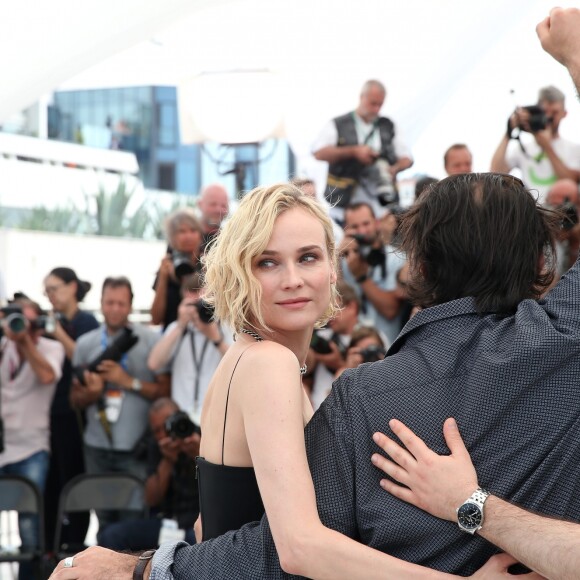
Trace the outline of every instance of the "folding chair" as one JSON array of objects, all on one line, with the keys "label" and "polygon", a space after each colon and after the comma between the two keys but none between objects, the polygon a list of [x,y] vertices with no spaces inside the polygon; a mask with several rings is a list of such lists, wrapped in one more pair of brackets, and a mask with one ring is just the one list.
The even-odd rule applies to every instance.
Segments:
[{"label": "folding chair", "polygon": [[54,553],[58,560],[72,554],[66,551],[66,547],[61,545],[62,527],[68,513],[96,510],[119,510],[135,512],[136,518],[146,516],[147,510],[144,499],[144,481],[130,474],[114,473],[105,473],[103,474],[83,474],[72,479],[63,488],[60,495],[55,534]]},{"label": "folding chair", "polygon": [[0,563],[9,562],[32,562],[38,579],[42,578],[43,574],[44,538],[43,499],[38,487],[30,480],[22,476],[0,474],[0,511],[15,511],[20,514],[33,515],[37,516],[38,545],[33,547],[32,551],[22,552],[0,551]]}]

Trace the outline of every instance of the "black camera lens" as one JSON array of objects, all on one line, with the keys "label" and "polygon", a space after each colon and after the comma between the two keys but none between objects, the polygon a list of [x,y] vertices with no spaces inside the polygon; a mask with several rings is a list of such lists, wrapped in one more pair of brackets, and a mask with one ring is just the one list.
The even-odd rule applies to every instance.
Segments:
[{"label": "black camera lens", "polygon": [[195,307],[197,308],[200,320],[205,324],[209,324],[213,320],[214,314],[214,310],[213,306],[209,304],[202,299],[195,303]]},{"label": "black camera lens", "polygon": [[169,436],[175,439],[184,439],[189,437],[197,431],[197,428],[186,413],[182,411],[178,411],[168,417],[165,423],[165,429],[168,435]]}]

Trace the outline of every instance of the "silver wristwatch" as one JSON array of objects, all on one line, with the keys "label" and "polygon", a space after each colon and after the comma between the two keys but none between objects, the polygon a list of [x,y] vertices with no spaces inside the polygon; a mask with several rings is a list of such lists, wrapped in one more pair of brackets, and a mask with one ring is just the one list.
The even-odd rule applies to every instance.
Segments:
[{"label": "silver wristwatch", "polygon": [[137,378],[134,378],[132,382],[132,386],[131,389],[136,392],[138,392],[142,390],[142,385],[141,381]]},{"label": "silver wristwatch", "polygon": [[481,488],[478,488],[457,510],[457,519],[459,528],[463,531],[472,534],[472,535],[482,527],[484,519],[484,504],[490,494]]}]

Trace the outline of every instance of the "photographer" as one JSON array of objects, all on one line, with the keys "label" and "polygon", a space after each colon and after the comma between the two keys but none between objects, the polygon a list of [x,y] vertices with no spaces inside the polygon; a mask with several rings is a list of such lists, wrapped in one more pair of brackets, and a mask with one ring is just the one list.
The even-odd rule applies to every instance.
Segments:
[{"label": "photographer", "polygon": [[337,315],[329,321],[327,328],[315,330],[307,357],[306,363],[312,378],[312,387],[309,395],[314,411],[318,408],[330,392],[336,371],[344,366],[345,362],[346,351],[350,342],[352,333],[358,322],[360,303],[357,295],[354,289],[340,279],[337,283],[337,289],[340,299],[341,308]]},{"label": "photographer", "polygon": [[[169,376],[161,372],[156,375],[147,368],[147,358],[159,335],[144,327],[129,323],[133,295],[131,285],[127,278],[106,278],[102,286],[101,306],[104,322],[102,326],[80,337],[77,343],[73,358],[75,377],[71,391],[71,402],[74,408],[87,409],[87,424],[84,435],[84,445],[87,473],[119,472],[129,472],[139,477],[145,477],[146,465],[140,452],[142,440],[147,428],[147,418],[151,400],[169,395]],[[126,337],[131,337],[130,348],[123,353],[113,347]],[[115,519],[111,513],[98,513],[101,527]],[[101,355],[114,352],[118,351],[116,356],[110,355],[101,360]]]},{"label": "photographer", "polygon": [[[135,551],[157,547],[162,541],[182,539],[193,545],[195,541],[193,526],[199,514],[199,503],[195,464],[195,457],[199,454],[200,436],[197,432],[182,438],[180,433],[168,433],[167,427],[175,423],[179,409],[176,403],[168,398],[160,398],[153,403],[149,412],[149,424],[153,437],[150,441],[147,457],[147,470],[148,474],[145,484],[145,501],[151,509],[151,518],[120,522],[112,524],[99,533],[99,545],[110,549]],[[182,425],[184,431],[189,432],[185,427],[193,427],[190,421],[188,425]]]},{"label": "photographer", "polygon": [[[73,269],[64,266],[52,269],[44,280],[45,294],[53,307],[52,328],[47,325],[45,332],[56,339],[63,345],[66,355],[63,365],[61,378],[57,385],[50,416],[51,454],[44,499],[45,513],[45,538],[47,546],[53,546],[59,495],[65,484],[74,477],[85,472],[83,452],[82,435],[85,420],[84,414],[72,409],[70,403],[70,392],[72,380],[72,370],[71,363],[77,339],[82,335],[98,327],[98,323],[93,315],[80,309],[79,304],[84,298],[91,287],[90,283],[79,279]],[[69,524],[63,528],[63,542],[69,545],[83,545],[89,523],[88,514],[80,513],[69,515]]]},{"label": "photographer", "polygon": [[191,415],[198,424],[204,398],[210,381],[223,355],[231,342],[231,332],[224,333],[218,323],[211,319],[212,311],[206,310],[200,302],[202,286],[200,273],[196,273],[184,278],[182,285],[183,299],[179,306],[177,320],[168,326],[163,336],[152,349],[148,359],[149,368],[154,371],[167,367],[171,372],[171,396],[184,411]]},{"label": "photographer", "polygon": [[347,368],[355,368],[364,363],[380,361],[384,359],[386,354],[384,341],[379,332],[372,327],[362,326],[353,331],[346,355],[345,365],[336,372],[335,379],[339,377]]},{"label": "photographer", "polygon": [[[564,94],[554,86],[543,87],[539,92],[537,107],[519,107],[508,119],[508,128],[493,156],[490,171],[506,173],[516,167],[522,171],[522,179],[527,187],[539,191],[539,203],[544,203],[549,188],[559,179],[570,179],[580,182],[580,145],[571,142],[560,137],[559,132],[560,123],[567,115]],[[534,140],[527,140],[524,144],[520,141],[509,146],[514,130],[532,133]]]},{"label": "photographer", "polygon": [[[347,206],[345,213],[345,237],[339,248],[343,276],[345,281],[354,287],[361,301],[361,322],[374,326],[387,337],[390,342],[394,341],[402,327],[403,301],[397,290],[397,273],[405,265],[405,260],[391,244],[391,240],[386,238],[386,229],[381,232],[372,209],[366,202]],[[396,230],[392,228],[391,235]]]},{"label": "photographer", "polygon": [[[3,426],[0,432],[0,474],[21,475],[33,481],[43,494],[49,462],[50,441],[49,417],[51,404],[61,372],[65,351],[59,342],[42,337],[44,331],[40,306],[21,295],[0,312],[3,335],[0,344],[0,398],[0,416]],[[30,551],[39,544],[36,516],[19,514],[19,527],[23,552]],[[31,563],[20,564],[19,577],[27,580],[33,577]]]},{"label": "photographer", "polygon": [[356,110],[331,120],[324,128],[312,146],[312,151],[315,158],[329,163],[329,167],[325,197],[331,205],[330,214],[339,224],[344,222],[344,208],[351,203],[366,202],[377,212],[385,205],[396,202],[398,198],[395,183],[397,173],[412,166],[413,161],[409,149],[401,138],[400,131],[392,120],[379,115],[386,96],[386,90],[383,84],[376,80],[369,80],[363,85],[358,106]]},{"label": "photographer", "polygon": [[177,311],[180,300],[180,279],[200,269],[199,259],[203,235],[203,229],[193,210],[189,208],[182,208],[169,215],[165,224],[168,243],[168,252],[162,260],[153,285],[155,294],[151,309],[151,319],[153,325],[162,325],[164,329],[177,318]]}]

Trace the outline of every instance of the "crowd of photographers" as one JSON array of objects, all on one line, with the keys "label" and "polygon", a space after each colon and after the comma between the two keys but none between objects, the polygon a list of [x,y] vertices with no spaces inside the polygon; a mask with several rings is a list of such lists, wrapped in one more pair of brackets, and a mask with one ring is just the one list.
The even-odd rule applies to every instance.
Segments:
[{"label": "crowd of photographers", "polygon": [[[164,539],[184,538],[193,542],[192,526],[198,511],[194,459],[199,452],[201,408],[212,375],[233,339],[232,331],[213,319],[213,311],[202,301],[201,256],[228,213],[228,194],[222,186],[212,184],[200,193],[199,211],[180,209],[166,218],[168,248],[153,282],[152,328],[129,322],[134,291],[127,277],[108,277],[101,288],[101,323],[79,306],[92,284],[78,278],[74,271],[63,266],[51,270],[44,280],[45,294],[53,307],[48,314],[22,293],[1,310],[0,409],[0,473],[24,475],[45,492],[47,546],[52,548],[58,497],[65,483],[80,473],[128,472],[143,479],[151,518],[145,522],[132,520],[122,513],[99,512],[99,544],[116,549],[146,549]],[[356,110],[331,121],[313,147],[315,156],[330,163],[326,196],[335,224],[342,277],[337,284],[343,308],[325,329],[314,331],[304,383],[315,409],[326,399],[335,378],[347,368],[382,359],[413,311],[406,292],[407,262],[397,248],[399,206],[396,187],[396,174],[414,162],[393,121],[378,115],[387,93],[379,81],[366,82]],[[506,172],[518,166],[528,187],[538,190],[542,202],[564,210],[567,216],[559,241],[560,272],[564,272],[574,260],[580,244],[578,219],[580,168],[580,147],[559,137],[558,128],[566,113],[563,94],[552,86],[541,90],[537,105],[516,109],[492,161],[491,169]],[[444,152],[444,167],[449,174],[471,171],[472,156],[466,144],[453,144]],[[81,548],[88,528],[88,516],[72,514],[64,526],[63,541],[72,552]],[[36,545],[34,518],[22,515],[19,520],[23,550]],[[312,180],[293,180],[305,194],[317,196]],[[435,177],[417,181],[416,196],[426,194]],[[22,565],[21,578],[31,573]],[[522,131],[532,139],[519,138]]]}]

